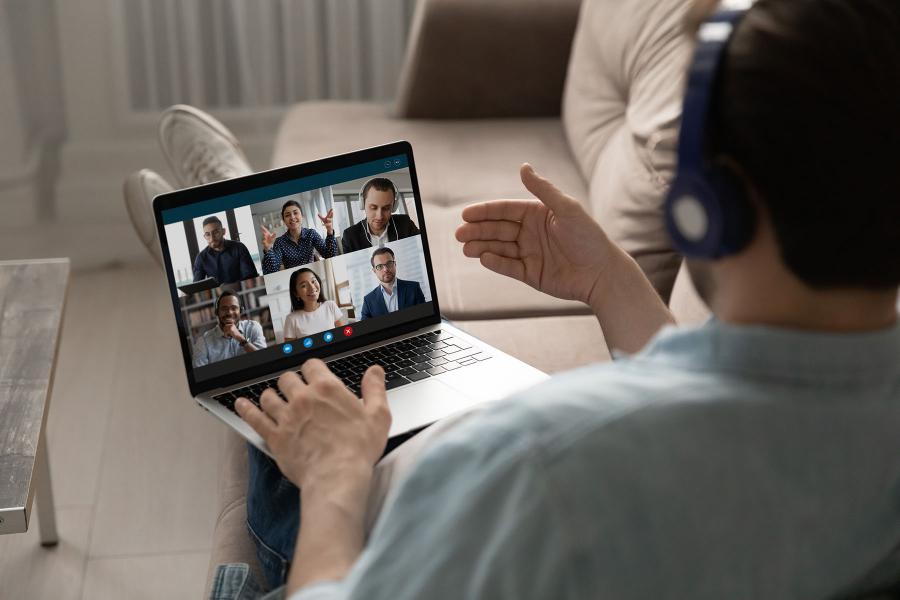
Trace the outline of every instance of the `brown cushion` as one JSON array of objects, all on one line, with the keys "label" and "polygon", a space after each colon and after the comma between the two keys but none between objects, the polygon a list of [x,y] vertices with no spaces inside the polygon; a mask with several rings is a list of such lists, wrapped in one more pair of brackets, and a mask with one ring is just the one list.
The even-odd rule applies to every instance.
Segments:
[{"label": "brown cushion", "polygon": [[532,162],[541,172],[575,197],[587,200],[586,185],[574,162],[559,119],[405,120],[388,117],[387,106],[370,103],[330,101],[299,103],[291,108],[281,123],[276,141],[272,160],[275,167],[301,162],[399,140],[408,140],[413,148],[423,201],[428,205],[461,206],[472,202],[501,197],[528,197],[519,178],[519,166],[526,161]]},{"label": "brown cushion", "polygon": [[223,427],[220,443],[222,457],[217,500],[219,514],[214,529],[207,585],[211,585],[215,570],[218,565],[230,563],[248,563],[256,580],[261,583],[266,582],[256,557],[255,547],[249,536],[246,521],[246,496],[248,480],[247,445],[243,438],[230,429]]}]

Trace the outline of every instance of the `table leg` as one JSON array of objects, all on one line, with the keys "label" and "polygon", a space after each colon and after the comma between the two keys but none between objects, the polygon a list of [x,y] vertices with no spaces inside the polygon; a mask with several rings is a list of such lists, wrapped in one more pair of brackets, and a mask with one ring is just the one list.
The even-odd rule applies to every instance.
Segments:
[{"label": "table leg", "polygon": [[47,444],[46,430],[40,439],[35,459],[35,490],[40,533],[41,545],[45,547],[55,546],[58,542],[58,537],[56,525],[55,508],[52,489]]}]

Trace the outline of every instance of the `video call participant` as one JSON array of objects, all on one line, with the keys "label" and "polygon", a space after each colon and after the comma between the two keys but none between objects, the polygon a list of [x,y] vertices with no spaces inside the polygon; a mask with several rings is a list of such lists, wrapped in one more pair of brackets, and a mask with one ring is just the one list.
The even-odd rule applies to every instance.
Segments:
[{"label": "video call participant", "polygon": [[322,290],[321,282],[317,274],[312,270],[307,268],[301,268],[291,274],[289,287],[292,307],[292,312],[286,317],[284,325],[284,333],[285,341],[291,341],[315,333],[328,330],[343,325],[343,314],[334,300],[326,300]]},{"label": "video call participant", "polygon": [[256,321],[240,319],[242,309],[239,298],[235,292],[225,289],[217,299],[215,305],[215,312],[218,322],[215,327],[203,333],[195,342],[193,356],[193,365],[197,367],[231,358],[262,349],[267,346],[261,325]]},{"label": "video call participant", "polygon": [[376,250],[370,260],[373,271],[381,283],[371,292],[365,296],[360,319],[379,316],[425,302],[425,297],[418,282],[401,280],[396,277],[397,264],[394,253],[388,246]]},{"label": "video call participant", "polygon": [[325,216],[317,215],[326,229],[326,236],[324,240],[315,229],[302,227],[302,214],[300,204],[293,200],[289,200],[282,206],[281,215],[287,230],[284,234],[276,238],[276,234],[261,225],[262,241],[264,252],[262,263],[264,275],[279,271],[282,267],[286,269],[314,262],[314,248],[324,258],[330,258],[338,255],[338,246],[333,230],[333,208]]},{"label": "video call participant", "polygon": [[364,184],[359,194],[360,208],[364,210],[366,218],[344,230],[342,237],[342,245],[344,253],[372,247],[382,247],[388,242],[416,235],[420,232],[409,216],[401,214],[394,214],[402,201],[402,197],[391,180],[379,177],[371,179]]},{"label": "video call participant", "polygon": [[249,252],[245,245],[239,242],[225,239],[226,230],[217,216],[209,216],[202,223],[204,237],[208,246],[198,253],[193,266],[193,281],[197,282],[213,276],[219,283],[234,283],[248,279],[258,277],[258,272]]}]

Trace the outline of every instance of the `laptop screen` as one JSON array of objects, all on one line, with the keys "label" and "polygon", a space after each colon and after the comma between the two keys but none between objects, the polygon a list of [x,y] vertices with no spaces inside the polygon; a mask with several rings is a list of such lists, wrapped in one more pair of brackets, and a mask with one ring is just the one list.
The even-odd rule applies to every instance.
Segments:
[{"label": "laptop screen", "polygon": [[186,366],[193,394],[296,366],[311,356],[324,357],[384,339],[439,320],[418,186],[409,144],[398,143],[158,196],[154,205]]}]

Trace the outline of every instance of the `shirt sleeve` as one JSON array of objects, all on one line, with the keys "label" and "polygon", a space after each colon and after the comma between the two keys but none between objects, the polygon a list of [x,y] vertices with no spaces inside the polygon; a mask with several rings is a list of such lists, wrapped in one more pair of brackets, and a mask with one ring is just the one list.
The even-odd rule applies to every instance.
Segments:
[{"label": "shirt sleeve", "polygon": [[395,501],[382,516],[359,560],[343,581],[322,583],[296,594],[291,600],[358,599],[475,599],[588,597],[589,591],[576,588],[581,581],[574,567],[581,563],[574,556],[569,525],[563,519],[566,509],[554,494],[554,486],[563,485],[552,480],[538,451],[524,450],[514,432],[500,443],[475,444],[470,437],[451,444],[443,443],[426,454],[410,476],[402,484]]},{"label": "shirt sleeve", "polygon": [[202,264],[202,253],[199,253],[195,259],[193,266],[193,281],[196,282],[203,280],[206,276]]},{"label": "shirt sleeve", "polygon": [[286,339],[288,338],[295,339],[299,337],[299,334],[293,318],[293,313],[289,313],[285,318],[283,329],[283,335]]},{"label": "shirt sleeve", "polygon": [[242,281],[248,279],[258,277],[258,272],[247,247],[241,243],[239,251],[240,269],[240,276]]},{"label": "shirt sleeve", "polygon": [[209,362],[206,341],[205,337],[201,335],[195,340],[193,348],[193,367],[206,366]]},{"label": "shirt sleeve", "polygon": [[317,231],[310,229],[310,238],[315,248],[323,258],[330,258],[336,256],[338,253],[337,242],[333,233],[326,236],[324,241]]},{"label": "shirt sleeve", "polygon": [[420,304],[425,302],[425,298],[420,284],[416,281],[415,296],[414,304]]},{"label": "shirt sleeve", "polygon": [[329,300],[328,302],[330,306],[331,312],[331,322],[333,323],[338,320],[343,318],[343,313],[335,301]]},{"label": "shirt sleeve", "polygon": [[250,343],[259,350],[268,347],[261,326],[258,322],[250,320],[252,321],[248,321],[247,332],[245,335]]},{"label": "shirt sleeve", "polygon": [[264,274],[276,273],[280,268],[283,259],[280,244],[280,238],[277,238],[270,249],[264,252],[263,259],[263,270]]}]

